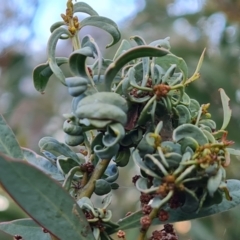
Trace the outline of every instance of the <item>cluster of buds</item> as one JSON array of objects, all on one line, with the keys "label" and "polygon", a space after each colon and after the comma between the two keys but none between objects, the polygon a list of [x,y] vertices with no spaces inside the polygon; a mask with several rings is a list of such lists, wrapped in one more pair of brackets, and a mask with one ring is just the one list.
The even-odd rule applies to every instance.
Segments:
[{"label": "cluster of buds", "polygon": [[85,163],[80,166],[82,171],[87,173],[90,174],[93,172],[95,167],[94,166],[91,162],[86,162],[88,163]]},{"label": "cluster of buds", "polygon": [[120,230],[117,232],[117,237],[121,239],[125,239],[125,237],[126,233],[124,231]]},{"label": "cluster of buds", "polygon": [[78,18],[77,16],[73,16],[74,12],[73,9],[73,5],[72,0],[68,0],[67,5],[66,14],[61,14],[61,16],[64,21],[68,27],[69,32],[74,35],[80,28],[80,24],[78,20]]},{"label": "cluster of buds", "polygon": [[152,236],[148,239],[151,240],[178,240],[178,237],[175,232],[173,228],[173,225],[171,224],[165,224],[164,227],[164,229],[157,231],[159,230],[155,230],[152,234]]},{"label": "cluster of buds", "polygon": [[159,100],[163,97],[167,97],[166,96],[171,89],[171,87],[165,84],[157,84],[159,85],[155,85],[153,88],[153,90],[157,98],[157,100]]}]

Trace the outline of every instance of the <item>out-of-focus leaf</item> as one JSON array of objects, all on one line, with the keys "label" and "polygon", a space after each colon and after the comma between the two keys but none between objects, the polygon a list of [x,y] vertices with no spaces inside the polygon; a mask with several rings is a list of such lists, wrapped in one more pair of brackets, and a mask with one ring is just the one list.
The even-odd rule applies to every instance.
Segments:
[{"label": "out-of-focus leaf", "polygon": [[50,67],[52,71],[56,76],[62,83],[62,84],[66,85],[65,82],[65,77],[62,71],[59,67],[56,60],[55,54],[57,43],[60,38],[62,34],[69,36],[70,38],[71,34],[68,30],[63,27],[59,27],[53,31],[48,41],[47,51],[48,55],[48,62]]},{"label": "out-of-focus leaf", "polygon": [[219,89],[221,97],[221,98],[223,109],[223,123],[221,129],[222,130],[224,130],[228,125],[231,118],[232,111],[229,106],[229,100],[230,100],[228,96],[226,95],[225,91],[221,88]]},{"label": "out-of-focus leaf", "polygon": [[30,149],[22,148],[23,153],[24,155],[24,159],[29,163],[33,165],[48,175],[52,178],[58,181],[63,181],[64,179],[63,175],[62,175],[54,164],[45,158],[37,154],[31,150]]},{"label": "out-of-focus leaf", "polygon": [[13,236],[18,235],[22,236],[23,239],[26,240],[40,239],[43,240],[51,240],[51,238],[49,234],[43,232],[42,228],[31,219],[26,219],[28,218],[24,219],[20,219],[8,222],[1,222],[0,225],[0,230],[1,230]]},{"label": "out-of-focus leaf", "polygon": [[113,40],[111,43],[106,46],[107,48],[115,44],[120,40],[121,36],[118,27],[115,22],[108,18],[100,16],[93,16],[85,18],[81,22],[81,28],[85,26],[93,26],[98,27],[104,30],[110,34],[112,36]]},{"label": "out-of-focus leaf", "polygon": [[240,150],[238,150],[230,148],[226,148],[227,151],[232,155],[240,156]]},{"label": "out-of-focus leaf", "polygon": [[70,239],[77,240],[82,239],[95,240],[90,227],[82,211],[70,195],[58,184],[42,172],[28,163],[1,155],[0,158],[0,181],[2,186],[23,210],[41,226],[58,238],[64,240]]},{"label": "out-of-focus leaf", "polygon": [[169,42],[170,38],[171,37],[165,37],[167,38],[163,39],[156,40],[150,43],[149,46],[158,47],[162,47],[168,50],[170,50],[171,47]]},{"label": "out-of-focus leaf", "polygon": [[2,115],[0,115],[0,152],[1,152],[7,155],[7,156],[16,158],[23,159],[23,154],[21,149],[17,141],[13,132],[6,122]]},{"label": "out-of-focus leaf", "polygon": [[83,2],[76,2],[78,3],[74,3],[73,7],[73,11],[74,13],[79,12],[86,13],[92,16],[97,15],[98,17],[98,13],[90,6],[87,3]]},{"label": "out-of-focus leaf", "polygon": [[[34,68],[33,73],[33,81],[35,89],[41,93],[44,93],[44,91],[46,87],[50,77],[52,76],[53,72],[49,66],[49,62],[41,64]],[[58,58],[57,56],[56,61],[57,65],[59,66],[63,64],[68,62],[68,58],[60,57]]]},{"label": "out-of-focus leaf", "polygon": [[167,50],[163,49],[146,46],[139,46],[131,49],[118,57],[114,62],[110,64],[105,73],[105,86],[108,91],[110,91],[112,83],[115,77],[121,68],[126,64],[132,60],[143,57],[160,57],[164,56],[169,53]]},{"label": "out-of-focus leaf", "polygon": [[138,46],[144,45],[148,45],[147,44],[143,38],[139,36],[135,35],[137,36],[134,36],[130,37],[130,40],[134,40]]}]

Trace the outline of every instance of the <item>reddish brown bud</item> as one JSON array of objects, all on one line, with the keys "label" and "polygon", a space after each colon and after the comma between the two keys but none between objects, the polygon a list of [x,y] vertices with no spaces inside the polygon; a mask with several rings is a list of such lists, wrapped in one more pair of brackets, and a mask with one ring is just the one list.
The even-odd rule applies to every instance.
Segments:
[{"label": "reddish brown bud", "polygon": [[148,229],[149,228],[151,224],[151,220],[149,216],[147,215],[143,216],[140,220],[140,223],[142,227],[142,229]]}]

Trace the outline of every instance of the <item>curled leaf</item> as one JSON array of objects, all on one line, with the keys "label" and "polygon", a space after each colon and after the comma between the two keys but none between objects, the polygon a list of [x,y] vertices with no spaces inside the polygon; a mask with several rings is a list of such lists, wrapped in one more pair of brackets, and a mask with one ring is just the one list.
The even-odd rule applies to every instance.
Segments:
[{"label": "curled leaf", "polygon": [[87,70],[85,62],[86,62],[87,57],[95,58],[96,54],[97,54],[95,50],[92,48],[88,46],[75,51],[70,55],[69,60],[69,65],[70,69],[73,74],[73,75],[82,77],[89,80],[89,84],[91,81],[90,79],[91,77],[88,70]]},{"label": "curled leaf", "polygon": [[107,147],[114,145],[118,143],[122,140],[125,135],[125,131],[124,128],[121,124],[117,123],[113,123],[107,127],[107,131],[102,140],[103,144]]},{"label": "curled leaf", "polygon": [[93,16],[85,18],[81,22],[81,28],[85,26],[93,26],[98,27],[104,30],[110,34],[112,36],[113,40],[111,43],[106,46],[107,48],[115,44],[120,40],[121,36],[118,27],[115,22],[108,18],[100,16]]},{"label": "curled leaf", "polygon": [[73,11],[74,13],[79,12],[86,13],[92,16],[96,15],[97,17],[98,15],[98,14],[91,6],[84,2],[76,2],[73,6]]},{"label": "curled leaf", "polygon": [[98,159],[110,159],[116,155],[119,149],[119,144],[115,144],[115,145],[109,147],[105,147],[100,145],[96,145],[94,146],[94,150],[95,154],[100,158]]},{"label": "curled leaf", "polygon": [[110,120],[114,122],[118,122],[122,124],[123,125],[125,125],[127,121],[127,116],[126,114],[123,110],[116,106],[110,104],[104,103],[92,103],[94,104],[89,104],[78,107],[78,108],[76,111],[77,116],[81,119],[85,119],[98,120]]},{"label": "curled leaf", "polygon": [[190,137],[194,139],[198,142],[199,145],[203,145],[209,142],[207,138],[201,130],[197,126],[190,124],[182,124],[173,131],[173,140],[177,142],[178,142],[182,139],[188,137]]},{"label": "curled leaf", "polygon": [[65,79],[66,83],[66,84],[68,87],[69,94],[74,97],[80,96],[82,94],[87,90],[88,84],[88,79],[87,79],[80,77],[70,77]]},{"label": "curled leaf", "polygon": [[62,71],[59,67],[56,60],[55,54],[57,43],[60,38],[62,34],[64,34],[70,37],[71,35],[71,33],[66,29],[62,27],[59,27],[53,31],[49,39],[47,48],[48,58],[48,62],[50,67],[52,71],[61,82],[65,85],[65,77]]},{"label": "curled leaf", "polygon": [[[39,65],[34,68],[33,73],[33,81],[35,89],[41,93],[44,93],[44,91],[48,82],[50,77],[52,76],[53,72],[50,67],[48,62]],[[60,57],[56,57],[56,62],[58,66],[68,62],[68,58]]]},{"label": "curled leaf", "polygon": [[143,57],[160,57],[165,55],[169,53],[167,50],[163,49],[146,46],[139,46],[131,49],[120,56],[114,62],[110,64],[105,73],[105,85],[107,90],[110,91],[112,83],[115,77],[121,68],[126,64],[132,60]]}]

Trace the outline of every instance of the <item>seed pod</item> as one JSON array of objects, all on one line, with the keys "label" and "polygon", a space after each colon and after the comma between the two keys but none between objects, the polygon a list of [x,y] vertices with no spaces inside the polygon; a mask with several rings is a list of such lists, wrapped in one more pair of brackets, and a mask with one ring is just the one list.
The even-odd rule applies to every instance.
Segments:
[{"label": "seed pod", "polygon": [[98,179],[95,184],[95,188],[94,190],[95,194],[99,195],[99,196],[107,194],[111,191],[111,184],[106,181],[107,180],[102,179]]},{"label": "seed pod", "polygon": [[81,135],[79,136],[75,136],[66,134],[65,137],[65,143],[70,146],[76,146],[83,143],[84,139],[85,138]]},{"label": "seed pod", "polygon": [[85,92],[87,88],[88,80],[84,78],[80,77],[70,77],[65,79],[66,83],[66,84],[68,87],[69,94],[74,97],[76,97],[80,95]]}]

